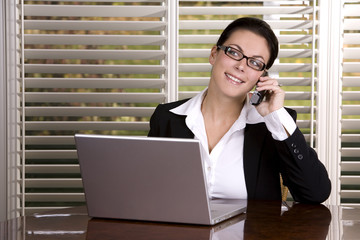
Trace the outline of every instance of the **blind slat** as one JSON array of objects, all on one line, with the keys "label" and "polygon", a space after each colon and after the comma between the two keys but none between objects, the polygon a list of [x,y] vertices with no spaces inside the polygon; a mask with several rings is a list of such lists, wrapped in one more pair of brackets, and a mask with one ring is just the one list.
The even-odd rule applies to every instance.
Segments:
[{"label": "blind slat", "polygon": [[344,56],[343,54],[344,59],[360,59],[360,47],[357,48],[353,47],[351,48],[344,48]]},{"label": "blind slat", "polygon": [[84,202],[85,198],[83,193],[26,193],[25,196],[25,200],[31,202],[79,202]]},{"label": "blind slat", "polygon": [[29,135],[25,137],[26,145],[71,145],[73,146],[75,144],[74,135],[68,136],[57,135],[43,136],[40,135],[30,136]]},{"label": "blind slat", "polygon": [[[218,39],[219,35],[180,35],[179,38],[179,43],[182,44],[215,44]],[[289,44],[312,43],[312,39],[313,39],[312,35],[304,35],[300,34],[298,35],[282,35],[278,36],[279,43],[282,44]]]},{"label": "blind slat", "polygon": [[[356,198],[356,199],[360,198],[360,190],[341,190],[340,193],[341,197],[344,198]],[[354,184],[356,184],[356,182],[359,182],[359,178],[355,178],[354,180]]]},{"label": "blind slat", "polygon": [[109,78],[25,78],[25,83],[27,88],[112,88],[116,89],[121,88],[163,88],[166,82],[164,78],[155,79],[153,78]]},{"label": "blind slat", "polygon": [[24,40],[26,44],[35,44],[58,45],[119,45],[120,42],[123,45],[151,45],[160,46],[166,43],[166,37],[158,35],[150,36],[152,35],[138,35],[134,36],[128,35],[99,35],[67,34],[24,34]]},{"label": "blind slat", "polygon": [[342,108],[342,115],[360,115],[360,105],[343,105]]},{"label": "blind slat", "polygon": [[105,131],[118,130],[141,131],[148,131],[149,127],[148,122],[107,122],[103,121],[95,122],[89,122],[81,121],[83,122],[75,121],[55,121],[47,122],[43,121],[39,122],[34,121],[30,122],[25,122],[25,126],[27,130],[39,131],[56,130],[66,131],[67,130],[77,131],[82,130],[100,130]]},{"label": "blind slat", "polygon": [[[360,156],[360,147],[358,148],[342,148],[341,151],[341,155],[344,157],[353,157]],[[355,169],[354,170],[355,172]]]},{"label": "blind slat", "polygon": [[344,5],[344,15],[348,17],[352,16],[353,17],[359,17],[360,15],[360,5],[356,4],[352,4],[348,5]]},{"label": "blind slat", "polygon": [[341,141],[344,142],[360,142],[360,134],[342,134],[341,137]]},{"label": "blind slat", "polygon": [[346,87],[360,87],[360,77],[352,76],[345,76],[341,79],[343,79],[343,86]]},{"label": "blind slat", "polygon": [[347,129],[356,130],[360,129],[360,119],[342,119],[341,121],[342,129],[346,130]]},{"label": "blind slat", "polygon": [[150,117],[156,107],[25,107],[25,112],[27,116],[110,116],[112,117],[123,116]]},{"label": "blind slat", "polygon": [[30,59],[92,59],[115,60],[163,60],[166,55],[164,51],[160,50],[80,50],[70,49],[72,50],[62,49],[57,50],[55,49],[25,49],[24,54],[25,58]]},{"label": "blind slat", "polygon": [[343,100],[360,100],[360,91],[344,91],[342,94]]},{"label": "blind slat", "polygon": [[[358,183],[360,180],[360,178],[357,176],[341,176],[340,179],[341,179],[341,183],[344,185],[358,185]],[[344,190],[343,190],[345,194],[344,195],[342,194],[343,197],[349,197],[351,196],[347,193],[351,193],[353,191],[348,192]]]},{"label": "blind slat", "polygon": [[343,38],[344,44],[358,44],[360,41],[360,33],[344,33],[344,40]]},{"label": "blind slat", "polygon": [[312,7],[283,6],[279,7],[273,6],[265,6],[243,7],[233,7],[182,7],[178,10],[180,15],[261,15],[284,14],[310,14],[314,11]]},{"label": "blind slat", "polygon": [[360,68],[360,62],[344,62],[343,65],[343,72],[346,73],[358,72]]},{"label": "blind slat", "polygon": [[[143,3],[161,3],[165,1],[163,0],[107,0],[107,2],[116,3],[121,2],[134,3],[132,2]],[[74,0],[47,0],[47,2],[74,2]],[[99,0],[77,0],[77,2],[99,2]],[[31,0],[24,0],[24,2],[29,2],[33,0]],[[270,0],[266,0],[264,1],[268,1]],[[254,0],[249,0],[252,1]],[[184,0],[180,0],[182,1]],[[214,0],[216,1],[218,0]]]},{"label": "blind slat", "polygon": [[166,24],[160,21],[97,21],[75,20],[39,20],[24,20],[24,27],[27,31],[28,29],[37,30],[90,30],[113,31],[120,31],[118,30],[127,31],[161,31],[165,30]]},{"label": "blind slat", "polygon": [[82,93],[78,92],[72,93],[63,92],[65,93],[57,92],[43,92],[37,93],[33,92],[29,92],[25,94],[25,100],[32,103],[36,102],[43,103],[58,102],[62,103],[73,102],[116,102],[133,103],[150,102],[155,103],[159,103],[163,102],[165,98],[165,93],[116,93],[111,92],[105,93],[93,93],[95,92],[87,93]]},{"label": "blind slat", "polygon": [[70,73],[75,74],[79,73],[96,74],[163,74],[165,71],[165,66],[157,65],[112,65],[90,64],[25,64],[24,68],[27,73],[59,73],[68,74]]},{"label": "blind slat", "polygon": [[356,30],[360,29],[360,19],[344,19],[344,30]]},{"label": "blind slat", "polygon": [[[231,23],[231,20],[203,20],[199,21],[193,20],[182,20],[180,21],[179,22],[179,29],[182,30],[200,30],[198,29],[207,30],[211,29],[214,30],[220,30],[225,29],[226,26]],[[311,29],[314,22],[310,21],[298,20],[286,20],[276,21],[272,20],[274,21],[267,21],[267,22],[271,27],[271,28],[275,30],[280,29],[284,30],[289,29]]]},{"label": "blind slat", "polygon": [[164,6],[121,6],[111,5],[109,6],[101,5],[40,5],[24,5],[24,14],[27,16],[41,16],[76,17],[162,17],[165,15],[166,9]]},{"label": "blind slat", "polygon": [[341,170],[344,171],[359,171],[360,173],[360,161],[357,161],[353,162],[342,162],[341,165]]},{"label": "blind slat", "polygon": [[77,154],[76,150],[26,150],[25,153],[26,159],[75,159],[77,158]]},{"label": "blind slat", "polygon": [[53,164],[49,165],[45,164],[41,164],[35,165],[27,164],[25,167],[26,174],[27,173],[31,173],[29,174],[38,173],[45,173],[49,174],[50,173],[54,174],[61,173],[80,173],[80,168],[78,164],[71,164],[73,165],[67,164]]},{"label": "blind slat", "polygon": [[[32,188],[82,188],[82,182],[81,178],[48,178],[44,179],[40,178],[36,179],[32,179],[28,178],[25,183],[27,187]],[[73,193],[77,195],[82,195],[82,193]],[[41,194],[37,194],[37,196],[41,196],[43,194],[39,193]],[[57,193],[52,193],[55,194]]]}]

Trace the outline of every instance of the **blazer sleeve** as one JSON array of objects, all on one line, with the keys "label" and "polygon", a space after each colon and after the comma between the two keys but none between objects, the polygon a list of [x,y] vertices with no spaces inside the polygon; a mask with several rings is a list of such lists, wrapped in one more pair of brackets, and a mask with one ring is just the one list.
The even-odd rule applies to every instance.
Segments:
[{"label": "blazer sleeve", "polygon": [[[276,141],[276,146],[280,159],[280,172],[281,172],[284,184],[288,187],[294,200],[298,202],[309,203],[320,203],[324,201],[329,197],[331,190],[331,183],[329,179],[327,171],[324,166],[320,161],[315,150],[308,145],[301,131],[297,128],[293,134],[290,137],[283,141]],[[296,121],[296,111],[287,109],[292,116]]]}]

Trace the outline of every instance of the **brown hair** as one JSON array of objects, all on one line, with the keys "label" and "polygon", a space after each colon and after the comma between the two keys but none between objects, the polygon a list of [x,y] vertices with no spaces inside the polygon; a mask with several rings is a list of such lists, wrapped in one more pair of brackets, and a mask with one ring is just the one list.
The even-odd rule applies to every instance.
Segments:
[{"label": "brown hair", "polygon": [[235,31],[241,29],[245,29],[265,38],[268,44],[268,47],[270,52],[270,56],[269,60],[266,65],[266,69],[269,69],[273,64],[278,55],[279,47],[278,39],[269,25],[264,21],[260,19],[248,17],[242,17],[244,18],[239,18],[235,20],[231,23],[224,29],[217,42],[217,46],[221,46],[231,35]]}]

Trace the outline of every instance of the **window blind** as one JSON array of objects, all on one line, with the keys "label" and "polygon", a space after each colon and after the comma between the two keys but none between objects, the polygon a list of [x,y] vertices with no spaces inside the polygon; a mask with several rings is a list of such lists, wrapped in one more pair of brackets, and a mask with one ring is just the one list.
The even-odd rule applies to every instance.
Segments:
[{"label": "window blind", "polygon": [[342,86],[342,104],[341,109],[342,113],[341,126],[342,130],[341,135],[341,189],[340,193],[341,199],[341,203],[345,205],[360,205],[360,1],[344,1],[344,6],[343,13],[344,17],[343,26],[343,63]]},{"label": "window blind", "polygon": [[22,100],[18,111],[22,117],[20,137],[22,143],[21,190],[19,198],[26,215],[44,209],[49,209],[84,204],[84,197],[74,141],[74,133],[90,133],[136,135],[145,135],[148,130],[148,120],[157,104],[166,101],[167,95],[165,90],[168,61],[168,6],[167,1],[159,0],[145,1],[91,1],[87,0],[69,1],[54,0],[50,1],[19,1],[18,8],[20,17],[19,50],[21,57],[18,67],[21,74],[18,79],[20,86],[18,94]]},{"label": "window blind", "polygon": [[[135,1],[117,0],[102,1],[88,0],[67,0],[37,1],[18,0],[19,19],[18,52],[20,56],[18,66],[19,127],[18,138],[21,144],[19,165],[21,190],[19,194],[20,207],[27,215],[36,211],[84,204],[84,198],[73,136],[77,133],[93,133],[123,135],[146,135],[148,130],[148,120],[158,103],[191,97],[206,87],[209,81],[211,66],[208,62],[211,47],[215,44],[220,33],[232,20],[244,16],[253,16],[266,20],[274,30],[280,41],[280,55],[269,74],[277,78],[286,92],[285,105],[298,111],[298,125],[311,145],[316,148],[317,109],[322,107],[316,105],[318,75],[318,17],[319,1],[299,1],[295,0],[279,1],[241,1],[139,0]],[[359,1],[345,1],[344,6],[344,36],[342,89],[341,184],[341,198],[343,204],[356,204],[360,203],[359,156],[359,71]]]}]

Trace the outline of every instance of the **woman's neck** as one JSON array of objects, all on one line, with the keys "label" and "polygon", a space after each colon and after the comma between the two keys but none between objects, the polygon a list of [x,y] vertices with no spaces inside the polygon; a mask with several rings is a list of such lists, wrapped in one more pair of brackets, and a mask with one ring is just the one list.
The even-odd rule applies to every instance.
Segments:
[{"label": "woman's neck", "polygon": [[220,121],[225,119],[230,120],[236,120],[239,116],[241,112],[245,102],[246,96],[239,98],[232,98],[220,96],[218,94],[214,94],[208,91],[207,91],[204,96],[201,108],[203,115],[214,120],[220,120]]},{"label": "woman's neck", "polygon": [[207,92],[204,97],[201,108],[202,113],[204,120],[205,128],[207,137],[209,154],[221,139],[228,131],[234,123],[238,118],[240,114],[243,107],[245,98],[243,99],[233,100],[226,98],[222,98],[216,97]]}]

